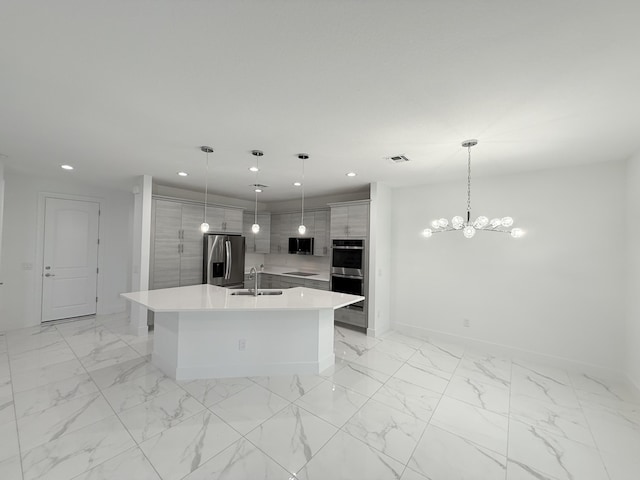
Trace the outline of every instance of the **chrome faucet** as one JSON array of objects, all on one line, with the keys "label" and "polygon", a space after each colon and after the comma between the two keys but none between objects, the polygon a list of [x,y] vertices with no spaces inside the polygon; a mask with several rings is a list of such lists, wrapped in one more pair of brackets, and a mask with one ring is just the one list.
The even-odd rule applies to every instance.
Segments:
[{"label": "chrome faucet", "polygon": [[256,268],[255,267],[251,267],[249,274],[249,279],[253,279],[255,280],[254,284],[253,295],[257,297],[258,295],[258,273]]}]

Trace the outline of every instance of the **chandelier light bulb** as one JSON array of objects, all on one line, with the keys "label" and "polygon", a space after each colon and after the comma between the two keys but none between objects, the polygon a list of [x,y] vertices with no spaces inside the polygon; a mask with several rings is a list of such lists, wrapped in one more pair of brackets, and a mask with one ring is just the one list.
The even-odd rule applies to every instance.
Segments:
[{"label": "chandelier light bulb", "polygon": [[437,229],[440,227],[439,222],[439,220],[433,220],[431,223],[432,228]]},{"label": "chandelier light bulb", "polygon": [[298,228],[298,232],[302,235],[304,235],[306,232],[306,226],[304,225],[300,225]]},{"label": "chandelier light bulb", "polygon": [[522,229],[518,228],[513,228],[510,233],[513,238],[519,238],[523,236],[524,235],[524,231]]},{"label": "chandelier light bulb", "polygon": [[490,224],[492,228],[496,228],[502,225],[501,219],[497,218],[495,218],[490,221]]},{"label": "chandelier light bulb", "polygon": [[463,234],[466,238],[470,239],[471,238],[475,235],[476,231],[476,230],[473,226],[469,225],[463,229]]},{"label": "chandelier light bulb", "polygon": [[203,222],[200,227],[201,231],[204,233],[208,232],[210,227],[208,223],[204,222]]},{"label": "chandelier light bulb", "polygon": [[422,235],[427,238],[431,237],[433,234],[432,230],[428,228],[427,228],[423,230]]},{"label": "chandelier light bulb", "polygon": [[252,232],[255,234],[259,233],[260,229],[260,225],[256,223],[254,223],[251,228]]},{"label": "chandelier light bulb", "polygon": [[448,226],[448,220],[445,218],[440,218],[438,221],[438,226],[442,228],[444,228]]},{"label": "chandelier light bulb", "polygon": [[460,216],[456,216],[452,218],[452,227],[457,230],[461,229],[463,227],[464,223],[464,219]]},{"label": "chandelier light bulb", "polygon": [[475,221],[473,225],[476,229],[481,229],[485,227],[489,224],[489,222],[488,218],[484,216],[479,216]]},{"label": "chandelier light bulb", "polygon": [[501,220],[501,222],[502,226],[507,227],[508,227],[512,226],[514,222],[512,217],[504,217]]}]

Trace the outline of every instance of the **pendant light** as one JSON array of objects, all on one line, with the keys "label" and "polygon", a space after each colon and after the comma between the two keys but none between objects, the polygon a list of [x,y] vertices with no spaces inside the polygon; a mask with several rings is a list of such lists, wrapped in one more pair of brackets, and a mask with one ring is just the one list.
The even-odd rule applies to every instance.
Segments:
[{"label": "pendant light", "polygon": [[263,156],[263,152],[259,150],[252,150],[252,155],[256,156],[255,175],[255,183],[254,187],[255,197],[254,222],[251,228],[252,232],[255,234],[259,233],[260,229],[260,225],[258,223],[257,213],[258,205],[258,199],[257,201],[259,191],[262,191],[258,187],[257,177],[258,175],[259,167],[258,165],[259,157]]},{"label": "pendant light", "polygon": [[467,205],[466,220],[460,216],[453,217],[450,224],[446,218],[437,219],[432,221],[431,228],[424,229],[422,233],[424,237],[430,238],[434,233],[446,231],[461,230],[465,238],[469,239],[475,236],[476,230],[481,230],[508,233],[514,238],[519,238],[524,235],[524,231],[519,228],[510,228],[513,224],[513,220],[511,217],[495,218],[490,220],[485,216],[480,216],[471,222],[471,147],[476,146],[478,142],[475,138],[462,142],[462,146],[468,149],[468,168],[467,197]]},{"label": "pendant light", "polygon": [[301,222],[298,228],[299,235],[304,235],[306,232],[306,227],[304,224],[304,208],[305,186],[304,178],[305,172],[305,160],[309,158],[309,155],[301,153],[297,155],[302,161],[302,193],[301,216]]},{"label": "pendant light", "polygon": [[208,146],[201,146],[200,150],[206,153],[206,163],[205,186],[204,214],[203,222],[200,227],[201,231],[204,233],[208,232],[210,227],[206,220],[208,219],[206,214],[207,210],[208,188],[209,161],[209,153],[213,152],[212,148]]}]

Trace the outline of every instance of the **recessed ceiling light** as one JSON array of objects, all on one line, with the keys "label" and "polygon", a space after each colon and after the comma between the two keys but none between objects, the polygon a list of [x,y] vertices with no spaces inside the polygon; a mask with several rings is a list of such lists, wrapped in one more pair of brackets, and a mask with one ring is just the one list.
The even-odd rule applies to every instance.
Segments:
[{"label": "recessed ceiling light", "polygon": [[64,164],[65,165],[61,165],[60,167],[65,170],[73,170],[74,168],[73,166]]},{"label": "recessed ceiling light", "polygon": [[346,174],[346,176],[351,177],[355,177],[357,174],[354,172],[350,172]]},{"label": "recessed ceiling light", "polygon": [[179,171],[181,172],[177,172],[177,175],[182,176],[180,177],[184,177],[188,176],[188,173],[187,172]]},{"label": "recessed ceiling light", "polygon": [[297,187],[298,187],[302,185],[301,182],[294,182],[293,185]]},{"label": "recessed ceiling light", "polygon": [[253,166],[249,168],[249,171],[254,172],[258,172],[259,170],[259,168],[255,166]]},{"label": "recessed ceiling light", "polygon": [[257,193],[261,193],[262,191],[262,189],[258,188],[257,187],[254,191]]}]

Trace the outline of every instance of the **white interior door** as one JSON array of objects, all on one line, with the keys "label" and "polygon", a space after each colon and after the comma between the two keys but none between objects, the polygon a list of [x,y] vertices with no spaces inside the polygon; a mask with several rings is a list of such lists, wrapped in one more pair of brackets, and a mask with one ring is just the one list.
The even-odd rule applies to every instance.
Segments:
[{"label": "white interior door", "polygon": [[43,281],[42,312],[42,321],[46,321],[79,316],[95,314],[97,303],[96,289],[97,281],[99,206],[96,202],[46,198],[45,203],[44,258],[42,277]]}]

